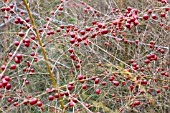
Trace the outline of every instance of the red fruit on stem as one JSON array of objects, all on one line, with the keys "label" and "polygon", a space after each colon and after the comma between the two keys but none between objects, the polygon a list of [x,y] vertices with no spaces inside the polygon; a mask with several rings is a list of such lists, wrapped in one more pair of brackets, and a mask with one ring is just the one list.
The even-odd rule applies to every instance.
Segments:
[{"label": "red fruit on stem", "polygon": [[10,89],[12,85],[8,83],[5,88],[8,90]]},{"label": "red fruit on stem", "polygon": [[15,56],[19,59],[22,59],[22,54],[18,54]]},{"label": "red fruit on stem", "polygon": [[68,90],[72,90],[73,88],[73,86],[71,85],[69,85],[67,86]]},{"label": "red fruit on stem", "polygon": [[95,90],[96,94],[100,94],[100,89],[97,89]]},{"label": "red fruit on stem", "polygon": [[136,101],[135,100],[134,105],[140,105],[140,101]]},{"label": "red fruit on stem", "polygon": [[38,101],[38,99],[36,98],[34,98],[29,101],[30,105],[33,105],[37,103]]},{"label": "red fruit on stem", "polygon": [[159,93],[162,91],[160,89],[156,89],[156,92]]},{"label": "red fruit on stem", "polygon": [[78,75],[78,80],[82,80],[83,79],[83,75]]},{"label": "red fruit on stem", "polygon": [[21,37],[25,36],[24,35],[24,31],[23,33],[22,31],[17,34]]},{"label": "red fruit on stem", "polygon": [[164,86],[162,87],[167,90],[168,89],[168,85],[166,85]]},{"label": "red fruit on stem", "polygon": [[104,81],[103,80],[102,85],[106,85],[106,82]]},{"label": "red fruit on stem", "polygon": [[4,78],[6,81],[10,81],[10,77],[9,76],[5,76]]},{"label": "red fruit on stem", "polygon": [[107,29],[103,29],[99,32],[101,32],[101,34],[107,34],[108,32],[108,30]]},{"label": "red fruit on stem", "polygon": [[5,70],[6,66],[5,68],[5,65],[2,65],[1,68],[1,70]]},{"label": "red fruit on stem", "polygon": [[82,29],[80,32],[81,35],[84,35],[85,33],[84,29],[83,31]]},{"label": "red fruit on stem", "polygon": [[120,85],[119,84],[119,81],[113,81],[112,83],[116,86]]},{"label": "red fruit on stem", "polygon": [[14,106],[18,106],[18,102],[14,102],[13,106],[14,104]]},{"label": "red fruit on stem", "polygon": [[30,102],[26,99],[24,99],[23,104],[26,105]]},{"label": "red fruit on stem", "polygon": [[17,46],[21,43],[18,41],[14,41],[14,45]]},{"label": "red fruit on stem", "polygon": [[148,14],[144,14],[143,17],[143,19],[147,20],[149,18]]},{"label": "red fruit on stem", "polygon": [[38,101],[37,104],[38,107],[41,107],[42,106],[42,102],[40,101]]},{"label": "red fruit on stem", "polygon": [[82,89],[86,89],[87,87],[86,83],[85,85],[84,83],[82,86]]},{"label": "red fruit on stem", "polygon": [[152,19],[156,19],[156,14],[152,14]]},{"label": "red fruit on stem", "polygon": [[12,70],[16,68],[16,65],[15,64],[11,64],[10,69]]},{"label": "red fruit on stem", "polygon": [[57,93],[55,93],[54,96],[55,98],[59,98],[60,95]]}]

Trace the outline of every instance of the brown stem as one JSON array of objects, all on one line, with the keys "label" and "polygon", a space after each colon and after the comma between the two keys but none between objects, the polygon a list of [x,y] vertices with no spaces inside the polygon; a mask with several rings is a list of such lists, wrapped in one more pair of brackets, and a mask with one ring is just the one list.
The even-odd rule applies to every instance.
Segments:
[{"label": "brown stem", "polygon": [[[42,51],[43,57],[44,55],[44,60],[45,60],[48,71],[49,74],[52,81],[53,87],[56,88],[57,88],[57,85],[54,77],[51,70],[50,66],[48,62],[48,59],[46,55],[45,48],[44,50],[43,45],[41,39],[39,35],[39,31],[37,30],[36,25],[33,18],[32,14],[26,0],[23,0],[25,6],[27,10],[29,16],[32,23],[32,25],[35,31],[38,41]],[[60,98],[62,97],[59,97],[59,101],[62,109],[64,113],[65,113],[64,108],[64,104],[62,99]]]}]

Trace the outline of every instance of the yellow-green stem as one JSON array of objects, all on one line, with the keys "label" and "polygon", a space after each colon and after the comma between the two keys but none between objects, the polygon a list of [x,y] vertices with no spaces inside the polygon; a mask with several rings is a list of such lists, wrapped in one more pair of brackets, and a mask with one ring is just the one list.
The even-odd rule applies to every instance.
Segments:
[{"label": "yellow-green stem", "polygon": [[[48,59],[46,55],[45,48],[44,50],[43,45],[41,39],[39,35],[39,31],[37,30],[36,25],[35,23],[31,12],[27,2],[26,0],[23,0],[25,6],[27,10],[29,16],[32,23],[32,25],[35,31],[38,41],[42,51],[43,57],[44,55],[44,60],[45,60],[48,71],[49,74],[52,81],[53,87],[56,88],[57,88],[57,85],[54,77],[51,70],[50,66],[48,62]],[[62,110],[64,110],[64,104],[60,96],[59,98],[59,102],[61,106]],[[64,113],[66,112],[64,111],[63,111]]]}]

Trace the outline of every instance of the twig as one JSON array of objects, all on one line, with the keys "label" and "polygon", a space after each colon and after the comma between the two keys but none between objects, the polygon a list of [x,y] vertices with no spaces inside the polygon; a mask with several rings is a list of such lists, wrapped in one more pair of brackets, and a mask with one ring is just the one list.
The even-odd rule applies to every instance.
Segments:
[{"label": "twig", "polygon": [[[37,30],[36,25],[35,23],[31,12],[27,2],[26,0],[23,0],[25,6],[29,15],[30,19],[32,23],[32,25],[35,31],[36,35],[38,39],[39,44],[41,48],[43,56],[44,56],[44,61],[45,59],[46,64],[50,77],[52,81],[53,87],[56,88],[57,86],[56,87],[56,82],[51,70],[50,66],[48,62],[48,59],[46,55],[45,48],[44,50],[43,45],[41,39],[39,35],[39,31]],[[59,99],[59,100],[62,110],[64,110],[64,104],[60,96]],[[66,112],[64,111],[63,111],[64,113]]]}]

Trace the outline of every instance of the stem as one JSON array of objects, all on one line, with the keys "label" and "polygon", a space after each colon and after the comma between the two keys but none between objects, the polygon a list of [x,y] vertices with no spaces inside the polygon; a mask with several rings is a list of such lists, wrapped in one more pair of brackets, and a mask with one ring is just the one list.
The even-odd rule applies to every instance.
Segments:
[{"label": "stem", "polygon": [[[44,61],[45,60],[48,71],[49,74],[52,81],[53,87],[56,88],[57,88],[57,85],[54,77],[51,70],[50,66],[48,62],[48,59],[46,55],[45,48],[44,50],[43,45],[39,35],[39,31],[37,30],[36,25],[33,18],[32,14],[26,0],[23,0],[25,6],[27,10],[29,16],[32,23],[32,25],[35,31],[36,35],[38,39],[39,44],[41,48],[42,53],[44,57]],[[64,108],[64,104],[62,99],[61,98],[60,96],[59,98],[59,102],[61,106],[61,107],[64,112],[65,113]]]}]

